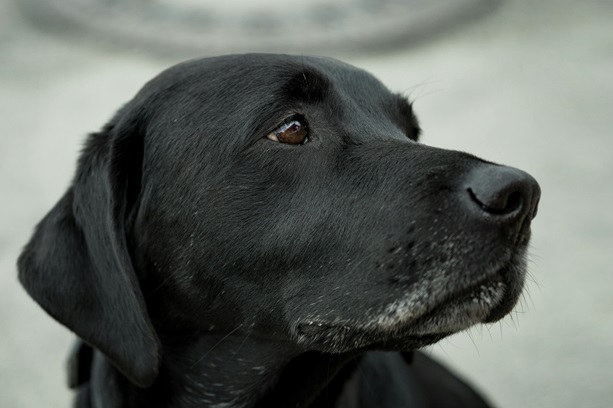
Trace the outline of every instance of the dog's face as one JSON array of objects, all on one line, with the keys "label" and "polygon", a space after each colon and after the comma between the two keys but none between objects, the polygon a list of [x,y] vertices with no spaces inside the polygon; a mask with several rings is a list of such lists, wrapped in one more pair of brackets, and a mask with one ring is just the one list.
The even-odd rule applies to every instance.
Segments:
[{"label": "dog's face", "polygon": [[[407,350],[417,348],[477,323],[498,320],[514,307],[524,283],[526,249],[539,195],[538,184],[524,172],[486,162],[467,154],[428,147],[417,142],[419,127],[408,100],[387,90],[378,80],[363,71],[331,59],[265,55],[244,55],[194,61],[173,67],[149,83],[118,115],[102,134],[94,135],[86,150],[75,182],[73,210],[79,226],[86,222],[84,214],[97,211],[94,204],[77,204],[88,194],[108,202],[115,236],[109,247],[120,253],[120,265],[133,264],[136,276],[126,278],[144,294],[136,300],[151,318],[154,332],[243,331],[251,336],[289,342],[302,349],[338,352],[359,349]],[[109,173],[106,193],[90,194],[94,187],[79,187],[80,182],[89,186],[98,162]],[[31,269],[25,254],[21,270]]]},{"label": "dog's face", "polygon": [[470,185],[492,166],[466,154],[427,147],[416,142],[419,130],[410,102],[390,92],[368,73],[332,60],[251,56],[248,64],[222,58],[210,63],[193,62],[169,72],[145,91],[145,98],[153,99],[145,142],[143,192],[132,234],[141,269],[156,275],[152,287],[166,282],[163,296],[169,303],[180,302],[179,311],[189,307],[188,326],[217,324],[233,328],[241,324],[255,333],[284,338],[325,351],[342,351],[359,347],[406,348],[420,346],[475,323],[501,318],[515,303],[523,284],[525,252],[534,205],[534,192],[523,193],[521,213],[509,221],[486,212],[470,198]]}]

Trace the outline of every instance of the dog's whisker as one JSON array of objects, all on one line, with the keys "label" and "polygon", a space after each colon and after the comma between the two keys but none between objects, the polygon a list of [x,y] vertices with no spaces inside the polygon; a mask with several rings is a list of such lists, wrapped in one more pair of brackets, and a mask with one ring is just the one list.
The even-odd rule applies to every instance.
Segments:
[{"label": "dog's whisker", "polygon": [[[534,304],[531,297],[526,298],[528,297],[525,296],[529,296],[529,292],[530,291],[526,290],[522,292],[520,300],[521,312],[524,313],[527,311],[530,311],[530,304],[531,304],[534,309]],[[529,304],[528,301],[529,298],[530,302]]]},{"label": "dog's whisker", "polygon": [[434,89],[427,92],[420,92],[413,100],[413,102],[417,101],[429,96],[437,93],[442,91],[439,89]]},{"label": "dog's whisker", "polygon": [[528,307],[526,303],[526,299],[524,294],[523,291],[517,305],[516,306],[513,310],[513,311],[516,315],[521,312],[522,314],[525,313],[525,309]]},{"label": "dog's whisker", "polygon": [[148,298],[154,294],[158,291],[168,282],[174,277],[174,274],[173,273],[169,273],[169,274],[156,288],[149,292],[145,295],[144,294],[145,298]]},{"label": "dog's whisker", "polygon": [[522,292],[522,296],[528,297],[527,298],[530,302],[530,303],[534,309],[535,307],[534,301],[531,295],[530,290],[531,289],[527,288]]},{"label": "dog's whisker", "polygon": [[[360,267],[366,262],[371,259],[367,256],[364,256],[352,266],[352,273],[358,272]],[[374,265],[372,268],[368,268],[364,279],[368,281],[368,278],[373,272],[375,268]]]},{"label": "dog's whisker", "polygon": [[543,286],[536,280],[532,274],[528,271],[526,275],[526,279],[527,279],[535,285],[539,290],[542,295]]},{"label": "dog's whisker", "polygon": [[474,340],[472,333],[472,328],[471,328],[467,330],[466,333],[468,337],[471,341],[473,345],[475,350],[477,353],[477,355],[480,355],[479,352],[478,348],[475,341]]},{"label": "dog's whisker", "polygon": [[[439,80],[435,80],[430,78],[428,78],[410,87],[406,88],[401,93],[407,95],[413,102],[421,98],[422,94],[421,95],[422,90],[427,88],[426,87],[429,85],[442,83],[443,81]],[[417,90],[418,94],[414,95]]]},{"label": "dog's whisker", "polygon": [[533,243],[529,243],[529,246],[530,252],[528,252],[527,257],[530,262],[536,265],[538,261],[542,260],[542,257],[534,247]]},{"label": "dog's whisker", "polygon": [[[356,356],[354,351],[352,349],[351,353],[353,357],[353,360],[356,361],[356,369],[360,375],[360,377],[364,377],[364,371],[362,367],[362,359],[358,359]],[[359,383],[362,384],[360,385],[365,384],[365,387],[369,389],[371,393],[371,395],[377,395],[376,390],[372,387],[370,383],[366,381],[364,381]]]},{"label": "dog's whisker", "polygon": [[[327,379],[330,379],[330,374],[332,355],[329,355],[328,358],[327,363],[328,361],[326,376]],[[329,389],[330,388],[326,387],[326,405],[330,406],[329,393]],[[355,357],[352,358],[355,359]]]},{"label": "dog's whisker", "polygon": [[489,324],[491,325],[482,325],[485,326],[488,332],[490,339],[491,342],[493,342],[493,336],[491,330],[491,329],[493,325]]},{"label": "dog's whisker", "polygon": [[241,349],[246,342],[250,335],[253,333],[254,329],[254,324],[252,324],[246,334],[243,340],[239,346],[234,352],[235,355],[239,355],[239,353]]},{"label": "dog's whisker", "polygon": [[242,324],[232,330],[224,336],[215,344],[201,357],[190,367],[193,368],[208,355],[214,350],[224,341],[230,336],[242,327],[243,326]]},{"label": "dog's whisker", "polygon": [[531,282],[535,284],[536,286],[540,286],[538,282],[529,270],[527,271],[526,272],[526,279]]},{"label": "dog's whisker", "polygon": [[[427,349],[429,351],[428,356],[431,357],[434,355],[434,347],[436,347],[444,354],[449,358],[451,357],[443,345],[443,342],[439,342],[432,346]],[[449,339],[446,339],[446,343],[455,346],[453,347],[457,346],[453,343],[451,338],[447,338]]]},{"label": "dog's whisker", "polygon": [[517,323],[515,321],[514,316],[512,313],[508,315],[513,325],[516,330],[518,329]]}]

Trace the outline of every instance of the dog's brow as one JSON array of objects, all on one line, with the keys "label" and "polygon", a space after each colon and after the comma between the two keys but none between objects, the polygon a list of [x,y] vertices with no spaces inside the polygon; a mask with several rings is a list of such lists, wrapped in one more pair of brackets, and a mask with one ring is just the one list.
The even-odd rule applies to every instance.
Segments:
[{"label": "dog's brow", "polygon": [[404,124],[404,126],[407,137],[413,140],[418,140],[421,130],[416,117],[413,111],[412,104],[408,99],[408,98],[400,94],[396,94],[396,103],[401,116],[401,120]]},{"label": "dog's brow", "polygon": [[398,106],[403,113],[408,113],[412,112],[412,106],[408,98],[400,94],[397,94],[397,102]]},{"label": "dog's brow", "polygon": [[294,73],[285,83],[282,89],[284,96],[285,97],[292,100],[310,102],[317,102],[322,101],[327,93],[330,86],[329,82],[324,76],[314,69],[307,67],[302,67],[300,72]]}]

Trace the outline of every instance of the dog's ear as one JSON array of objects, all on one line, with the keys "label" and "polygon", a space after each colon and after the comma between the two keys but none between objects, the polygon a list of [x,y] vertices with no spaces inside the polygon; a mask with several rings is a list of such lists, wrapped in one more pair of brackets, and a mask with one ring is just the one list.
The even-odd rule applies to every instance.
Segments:
[{"label": "dog's ear", "polygon": [[141,180],[143,132],[137,115],[119,116],[99,133],[91,135],[82,153],[73,185],[38,225],[30,241],[24,249],[18,261],[19,279],[30,295],[53,317],[103,353],[132,382],[143,387],[151,385],[157,376],[159,368],[159,340],[152,326],[127,245],[126,232],[126,213],[138,195]]}]

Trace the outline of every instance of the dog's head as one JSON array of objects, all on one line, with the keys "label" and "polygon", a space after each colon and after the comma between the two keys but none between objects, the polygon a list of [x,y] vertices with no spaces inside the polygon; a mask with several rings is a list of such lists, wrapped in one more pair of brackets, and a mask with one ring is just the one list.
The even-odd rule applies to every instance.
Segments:
[{"label": "dog's head", "polygon": [[335,353],[359,349],[409,350],[426,345],[479,322],[500,320],[515,305],[524,283],[526,249],[540,193],[538,185],[526,172],[486,162],[465,153],[433,148],[418,143],[419,127],[410,103],[404,97],[391,93],[369,73],[331,59],[274,55],[241,55],[191,61],[171,68],[147,84],[102,131],[89,137],[71,189],[39,225],[19,261],[20,279],[28,291],[50,314],[104,353],[130,379],[140,385],[150,384],[157,374],[161,334],[193,336],[210,331],[250,333],[251,337],[292,343],[299,348]]}]

